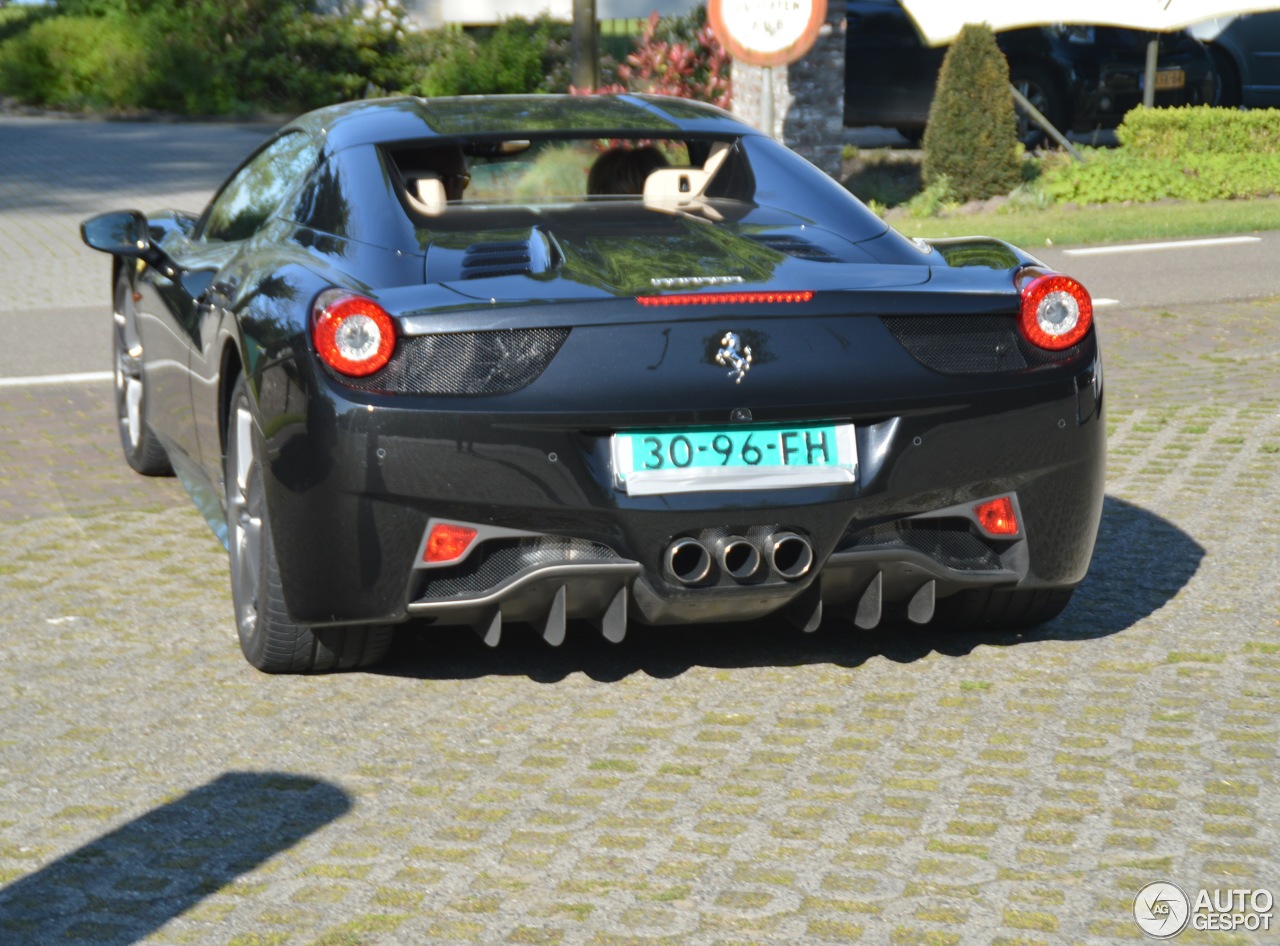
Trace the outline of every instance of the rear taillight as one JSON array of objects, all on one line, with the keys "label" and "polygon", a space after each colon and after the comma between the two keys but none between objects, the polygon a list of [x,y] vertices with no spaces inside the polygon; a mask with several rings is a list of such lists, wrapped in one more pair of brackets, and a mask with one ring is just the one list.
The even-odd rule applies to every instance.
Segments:
[{"label": "rear taillight", "polygon": [[386,365],[394,352],[396,341],[395,325],[389,314],[373,300],[339,290],[329,290],[320,294],[313,307],[313,340],[318,355],[332,369],[347,376],[362,377],[375,373]]},{"label": "rear taillight", "polygon": [[1022,288],[1019,327],[1026,340],[1041,348],[1056,351],[1067,349],[1078,343],[1087,334],[1092,322],[1092,301],[1086,289],[1077,280],[1058,274],[1046,274],[1033,279]]}]

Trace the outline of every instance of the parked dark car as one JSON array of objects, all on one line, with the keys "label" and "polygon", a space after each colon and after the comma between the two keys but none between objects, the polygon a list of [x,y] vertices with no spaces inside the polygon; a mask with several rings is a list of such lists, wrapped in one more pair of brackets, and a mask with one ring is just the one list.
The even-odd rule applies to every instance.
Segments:
[{"label": "parked dark car", "polygon": [[621,641],[630,621],[668,625],[774,617],[809,631],[833,615],[870,629],[885,616],[941,628],[1029,626],[1055,617],[1086,573],[1100,517],[1105,453],[1101,364],[1088,292],[999,240],[908,241],[839,185],[775,141],[710,105],[657,96],[541,96],[367,101],[324,109],[291,121],[236,170],[202,214],[112,212],[84,222],[85,242],[112,255],[117,418],[126,462],[143,474],[177,473],[230,551],[232,597],[244,655],[263,671],[296,672],[371,666],[387,652],[393,626],[411,619],[471,627],[496,646],[506,623],[531,623],[550,644],[562,642],[568,620],[592,621],[607,640]]},{"label": "parked dark car", "polygon": [[[1220,81],[1219,105],[1232,107],[1241,106],[1248,108],[1280,108],[1280,11],[1237,16],[1231,19],[1226,28],[1214,35],[1215,20],[1203,25],[1211,31],[1203,35],[1214,59]],[[1200,37],[1199,27],[1191,31]]]},{"label": "parked dark car", "polygon": [[[1050,26],[1003,31],[996,38],[1009,63],[1012,82],[1059,130],[1081,132],[1116,127],[1129,110],[1142,103],[1148,33],[1111,27]],[[922,136],[946,47],[926,47],[910,17],[896,0],[850,0],[847,5],[845,125],[850,127],[874,125],[895,128],[911,141]],[[1182,32],[1162,35],[1159,43],[1156,105],[1212,104],[1217,94],[1212,58],[1203,44]],[[1020,113],[1019,135],[1026,145],[1036,145],[1044,134]]]}]

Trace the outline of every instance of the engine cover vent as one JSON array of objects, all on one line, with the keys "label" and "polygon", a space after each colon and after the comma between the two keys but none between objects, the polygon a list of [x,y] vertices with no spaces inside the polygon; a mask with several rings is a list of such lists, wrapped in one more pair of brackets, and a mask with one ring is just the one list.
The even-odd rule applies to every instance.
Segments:
[{"label": "engine cover vent", "polygon": [[789,234],[777,233],[751,235],[752,240],[778,252],[809,261],[822,262],[839,262],[839,259],[823,248],[811,242]]},{"label": "engine cover vent", "polygon": [[475,244],[466,249],[462,264],[462,278],[466,280],[499,276],[528,274],[533,272],[532,256],[528,242],[509,241]]}]

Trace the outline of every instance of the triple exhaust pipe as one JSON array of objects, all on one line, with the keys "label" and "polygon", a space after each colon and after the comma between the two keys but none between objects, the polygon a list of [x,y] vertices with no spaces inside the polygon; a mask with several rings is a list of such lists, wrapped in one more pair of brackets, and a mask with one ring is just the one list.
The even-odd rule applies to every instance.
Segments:
[{"label": "triple exhaust pipe", "polygon": [[717,540],[709,547],[697,539],[688,537],[676,539],[664,552],[664,564],[667,575],[682,585],[691,586],[703,582],[711,575],[713,563],[736,581],[745,582],[757,576],[765,564],[785,580],[795,580],[807,574],[813,566],[814,552],[809,540],[795,533],[783,531],[768,535],[759,545],[744,537],[731,535]]}]

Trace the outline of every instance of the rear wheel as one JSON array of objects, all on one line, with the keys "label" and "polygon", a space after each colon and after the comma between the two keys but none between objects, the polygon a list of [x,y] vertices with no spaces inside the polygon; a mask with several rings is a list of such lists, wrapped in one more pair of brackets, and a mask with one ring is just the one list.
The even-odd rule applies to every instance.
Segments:
[{"label": "rear wheel", "polygon": [[153,431],[148,420],[150,406],[145,384],[143,350],[137,329],[134,292],[128,269],[122,269],[114,289],[112,346],[116,413],[123,454],[130,467],[140,474],[151,476],[172,476],[173,471],[165,451]]},{"label": "rear wheel", "polygon": [[239,639],[244,656],[254,667],[268,673],[302,673],[371,667],[385,657],[395,630],[389,626],[314,629],[293,623],[285,606],[254,433],[247,383],[241,376],[233,389],[227,421],[227,443],[225,461],[228,536],[232,593]]},{"label": "rear wheel", "polygon": [[1241,82],[1238,69],[1231,57],[1216,46],[1210,46],[1215,67],[1215,99],[1213,105],[1232,108],[1239,107],[1242,103]]},{"label": "rear wheel", "polygon": [[[1011,68],[1011,83],[1055,128],[1064,133],[1068,130],[1064,126],[1068,118],[1065,100],[1052,76],[1044,69],[1036,65],[1020,64]],[[1018,140],[1029,150],[1044,144],[1047,134],[1020,106],[1016,106]]]},{"label": "rear wheel", "polygon": [[942,629],[993,629],[1002,630],[1031,627],[1047,622],[1061,613],[1070,601],[1074,589],[987,589],[964,591],[947,598],[938,600],[933,624]]}]

